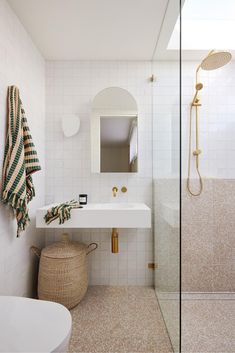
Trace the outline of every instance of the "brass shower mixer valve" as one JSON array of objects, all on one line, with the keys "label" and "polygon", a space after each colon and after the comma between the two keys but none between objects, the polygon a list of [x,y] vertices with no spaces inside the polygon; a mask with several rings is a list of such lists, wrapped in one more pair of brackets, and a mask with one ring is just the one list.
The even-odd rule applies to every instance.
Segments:
[{"label": "brass shower mixer valve", "polygon": [[193,106],[200,106],[203,104],[200,103],[200,99],[198,98],[196,98],[192,103]]}]

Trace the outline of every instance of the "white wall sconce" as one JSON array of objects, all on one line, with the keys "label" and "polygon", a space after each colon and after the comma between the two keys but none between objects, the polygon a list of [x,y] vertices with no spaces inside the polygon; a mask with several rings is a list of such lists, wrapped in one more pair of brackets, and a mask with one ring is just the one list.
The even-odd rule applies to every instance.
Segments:
[{"label": "white wall sconce", "polygon": [[80,118],[76,115],[67,115],[62,118],[62,129],[65,137],[71,137],[75,135],[79,132],[80,126]]}]

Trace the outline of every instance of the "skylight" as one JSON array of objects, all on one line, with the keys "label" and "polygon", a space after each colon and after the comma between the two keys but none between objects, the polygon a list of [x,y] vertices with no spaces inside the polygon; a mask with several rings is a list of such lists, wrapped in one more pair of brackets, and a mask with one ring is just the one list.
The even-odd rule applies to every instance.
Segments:
[{"label": "skylight", "polygon": [[[235,50],[235,0],[185,0],[185,1],[182,11],[182,50],[210,50],[211,48],[222,49],[227,49]],[[179,17],[176,23],[167,48],[172,50],[179,49]]]}]

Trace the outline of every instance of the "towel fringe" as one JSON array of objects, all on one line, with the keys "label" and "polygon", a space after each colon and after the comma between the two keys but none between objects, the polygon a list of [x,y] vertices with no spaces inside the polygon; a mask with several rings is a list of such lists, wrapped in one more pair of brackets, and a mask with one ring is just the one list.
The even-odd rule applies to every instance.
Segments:
[{"label": "towel fringe", "polygon": [[13,212],[16,216],[18,228],[17,231],[17,237],[19,237],[21,231],[24,231],[26,227],[30,220],[28,213],[27,203],[25,199],[21,199],[18,195],[6,190],[4,190],[2,196],[2,202],[10,206]]}]

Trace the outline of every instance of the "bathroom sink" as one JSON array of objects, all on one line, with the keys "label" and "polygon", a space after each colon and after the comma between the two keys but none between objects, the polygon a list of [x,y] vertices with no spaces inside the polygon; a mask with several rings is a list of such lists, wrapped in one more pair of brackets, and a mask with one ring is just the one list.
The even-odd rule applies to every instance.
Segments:
[{"label": "bathroom sink", "polygon": [[56,205],[54,204],[45,206],[37,210],[36,215],[36,227],[39,228],[151,228],[151,209],[143,203],[92,203],[86,205],[81,209],[75,209],[71,210],[71,218],[62,225],[56,220],[49,225],[45,224],[44,217],[46,210]]},{"label": "bathroom sink", "polygon": [[92,204],[88,205],[88,207],[96,209],[113,210],[113,209],[117,210],[132,209],[140,206],[140,204],[128,203],[102,203],[98,204]]}]

